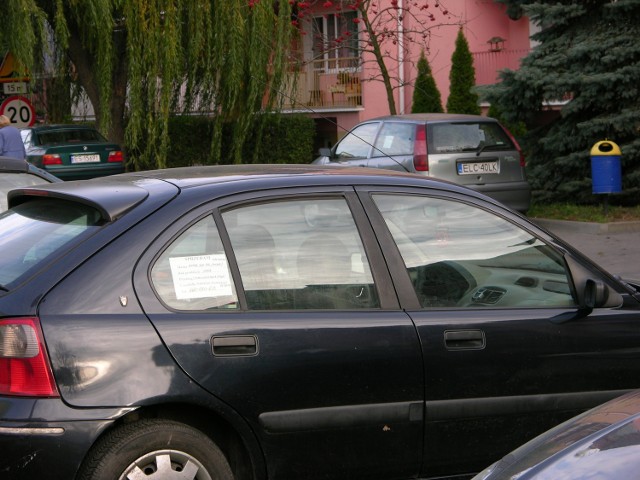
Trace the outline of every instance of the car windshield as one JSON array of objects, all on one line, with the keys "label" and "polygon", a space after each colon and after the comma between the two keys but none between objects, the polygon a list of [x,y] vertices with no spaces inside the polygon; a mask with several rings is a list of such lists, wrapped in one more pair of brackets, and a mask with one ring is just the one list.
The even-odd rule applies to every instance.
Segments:
[{"label": "car windshield", "polygon": [[0,284],[8,289],[24,277],[42,268],[55,254],[96,230],[101,221],[99,212],[91,207],[60,199],[36,199],[22,204],[0,214],[0,229],[3,233],[0,239]]},{"label": "car windshield", "polygon": [[86,142],[104,142],[106,141],[98,131],[90,129],[66,129],[64,130],[41,132],[37,133],[38,144],[43,145],[51,145]]}]

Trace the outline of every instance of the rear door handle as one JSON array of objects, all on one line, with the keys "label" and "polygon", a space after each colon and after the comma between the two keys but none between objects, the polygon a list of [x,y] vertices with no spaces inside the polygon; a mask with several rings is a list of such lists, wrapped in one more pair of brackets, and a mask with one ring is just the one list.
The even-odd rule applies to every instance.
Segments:
[{"label": "rear door handle", "polygon": [[444,339],[445,345],[448,350],[476,350],[485,349],[486,341],[484,332],[480,330],[448,330],[444,332]]},{"label": "rear door handle", "polygon": [[257,355],[258,351],[258,338],[254,335],[232,335],[230,336],[213,336],[210,341],[212,348],[212,352],[214,356],[246,356]]}]

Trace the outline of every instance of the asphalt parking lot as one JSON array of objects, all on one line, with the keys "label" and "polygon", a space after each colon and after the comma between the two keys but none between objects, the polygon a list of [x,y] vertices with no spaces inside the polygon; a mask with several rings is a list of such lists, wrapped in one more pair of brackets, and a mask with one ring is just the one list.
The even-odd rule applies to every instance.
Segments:
[{"label": "asphalt parking lot", "polygon": [[583,222],[577,222],[531,219],[536,223],[544,227],[583,253],[611,273],[630,279],[640,279],[640,222],[625,222],[602,224]]}]

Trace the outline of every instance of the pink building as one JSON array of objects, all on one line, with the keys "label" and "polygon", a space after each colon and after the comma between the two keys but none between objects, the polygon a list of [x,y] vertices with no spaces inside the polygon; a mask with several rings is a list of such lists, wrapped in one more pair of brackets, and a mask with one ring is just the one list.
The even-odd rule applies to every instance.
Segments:
[{"label": "pink building", "polygon": [[369,48],[368,37],[363,31],[364,19],[353,6],[354,1],[367,5],[368,19],[378,18],[378,32],[388,32],[382,44],[386,67],[392,80],[393,95],[397,113],[409,113],[411,108],[417,61],[424,46],[422,39],[425,33],[429,39],[427,57],[445,107],[449,91],[449,73],[458,30],[462,28],[474,58],[477,85],[495,83],[498,70],[506,68],[517,69],[521,58],[527,54],[531,48],[529,20],[525,18],[513,22],[506,14],[504,6],[488,0],[320,0],[313,2],[298,2],[299,21],[301,34],[295,49],[298,60],[297,83],[291,86],[285,96],[285,106],[288,110],[306,113],[317,119],[317,128],[323,147],[333,143],[348,130],[361,121],[390,113],[385,87],[380,78],[380,68]]}]

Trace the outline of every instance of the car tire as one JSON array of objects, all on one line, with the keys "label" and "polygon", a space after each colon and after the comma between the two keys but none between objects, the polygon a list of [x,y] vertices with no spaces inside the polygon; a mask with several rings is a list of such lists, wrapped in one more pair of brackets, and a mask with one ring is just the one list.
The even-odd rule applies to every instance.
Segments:
[{"label": "car tire", "polygon": [[87,456],[78,478],[85,480],[117,480],[181,478],[192,480],[233,480],[233,474],[227,460],[222,452],[211,439],[198,430],[184,424],[172,421],[155,420],[144,420],[116,428],[96,443]]}]

